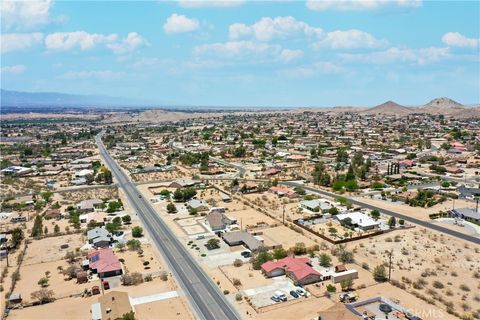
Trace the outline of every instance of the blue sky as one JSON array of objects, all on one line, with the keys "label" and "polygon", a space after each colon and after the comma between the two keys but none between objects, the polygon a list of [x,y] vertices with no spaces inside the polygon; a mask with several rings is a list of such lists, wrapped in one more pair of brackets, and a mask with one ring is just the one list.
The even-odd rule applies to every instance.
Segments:
[{"label": "blue sky", "polygon": [[479,29],[480,5],[478,1],[422,1],[418,0],[326,1],[196,1],[147,2],[107,1],[77,2],[73,1],[1,2],[2,28],[1,80],[3,89],[38,92],[43,91],[83,94],[97,94],[126,97],[173,105],[256,106],[299,106],[376,105],[390,99],[405,105],[418,105],[440,96],[447,96],[465,104],[480,103]]}]

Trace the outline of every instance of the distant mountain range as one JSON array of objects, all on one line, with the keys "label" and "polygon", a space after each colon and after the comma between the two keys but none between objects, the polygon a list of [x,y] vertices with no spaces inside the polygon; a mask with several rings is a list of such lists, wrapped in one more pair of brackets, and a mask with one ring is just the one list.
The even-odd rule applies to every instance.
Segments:
[{"label": "distant mountain range", "polygon": [[[37,111],[48,112],[80,107],[93,109],[98,108],[115,110],[117,108],[125,108],[132,107],[144,109],[154,108],[158,106],[169,107],[167,104],[154,103],[147,101],[117,97],[113,97],[100,95],[86,95],[68,94],[53,92],[26,92],[5,90],[1,89],[1,101],[2,113],[19,113]],[[296,112],[309,111],[319,111],[340,113],[349,112],[364,114],[407,115],[417,113],[423,113],[435,115],[441,114],[448,116],[464,118],[473,117],[480,117],[480,105],[468,106],[463,105],[447,97],[441,97],[433,100],[422,106],[403,106],[393,101],[389,101],[373,107],[342,106],[326,108],[307,108],[295,109]],[[196,112],[209,108],[200,107],[189,107],[190,112]],[[258,107],[253,109],[259,111],[263,108]],[[174,109],[181,108],[169,104]],[[242,110],[252,109],[252,107],[246,107]]]},{"label": "distant mountain range", "polygon": [[69,94],[53,92],[29,92],[13,91],[1,89],[1,106],[4,107],[84,107],[114,107],[139,106],[151,104],[151,102],[117,97],[98,95],[85,95]]},{"label": "distant mountain range", "polygon": [[363,109],[358,113],[371,114],[401,115],[421,113],[436,115],[442,115],[456,117],[480,117],[480,106],[465,106],[447,97],[441,97],[432,100],[423,106],[411,107],[400,105],[392,101],[388,101],[380,105],[370,108]]}]

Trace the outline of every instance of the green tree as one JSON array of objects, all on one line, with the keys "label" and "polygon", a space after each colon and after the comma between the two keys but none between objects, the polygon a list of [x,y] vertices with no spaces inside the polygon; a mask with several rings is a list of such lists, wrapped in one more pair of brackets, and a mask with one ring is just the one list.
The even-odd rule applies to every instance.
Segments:
[{"label": "green tree", "polygon": [[207,248],[211,249],[215,249],[220,247],[220,240],[217,238],[212,238],[208,240],[206,244]]},{"label": "green tree", "polygon": [[352,289],[354,283],[353,279],[349,278],[351,279],[345,279],[340,282],[340,284],[343,292],[344,291],[351,290],[351,287]]},{"label": "green tree", "polygon": [[254,270],[260,270],[262,264],[268,261],[270,261],[274,259],[273,255],[267,251],[260,251],[257,255],[252,258],[252,265]]},{"label": "green tree", "polygon": [[349,251],[345,249],[341,250],[339,257],[338,257],[341,262],[344,263],[353,263],[354,261],[354,255],[352,251]]},{"label": "green tree", "polygon": [[21,228],[14,228],[11,233],[11,243],[14,248],[16,248],[21,242],[24,238],[24,234]]},{"label": "green tree", "polygon": [[141,248],[141,244],[139,240],[133,239],[129,240],[128,240],[126,244],[129,250],[133,251],[138,250]]},{"label": "green tree", "polygon": [[[117,229],[118,231],[118,225],[114,223],[107,223],[105,226],[105,228],[108,232],[113,234]],[[133,234],[133,228],[132,230],[132,236]]]},{"label": "green tree", "polygon": [[129,312],[122,315],[121,320],[135,320],[135,313],[132,311]]},{"label": "green tree", "polygon": [[288,255],[286,250],[282,248],[278,248],[273,251],[273,255],[274,259],[279,260],[284,258]]},{"label": "green tree", "polygon": [[380,214],[379,210],[375,209],[370,212],[371,217],[375,220],[378,220],[380,218]]},{"label": "green tree", "polygon": [[166,207],[168,213],[175,213],[177,210],[175,205],[171,202],[169,202]]},{"label": "green tree", "polygon": [[319,257],[319,264],[322,266],[327,268],[331,266],[331,261],[332,261],[331,257],[327,254],[325,253],[321,253]]},{"label": "green tree", "polygon": [[45,202],[50,202],[52,195],[53,197],[53,192],[47,191],[42,193],[41,194],[41,195]]},{"label": "green tree", "polygon": [[302,255],[307,253],[307,249],[306,248],[305,243],[301,242],[297,242],[293,248],[293,253],[296,255]]},{"label": "green tree", "polygon": [[388,280],[387,275],[386,269],[384,265],[383,264],[375,267],[372,274],[375,281],[380,282],[384,282]]},{"label": "green tree", "polygon": [[143,235],[143,230],[140,226],[136,226],[132,228],[132,236],[136,238],[142,237]]},{"label": "green tree", "polygon": [[390,228],[394,228],[396,225],[396,218],[392,216],[393,217],[390,217],[387,223]]},{"label": "green tree", "polygon": [[131,216],[129,215],[124,215],[123,217],[122,215],[122,219],[121,217],[123,223],[126,224],[130,224],[131,222]]},{"label": "green tree", "polygon": [[39,215],[38,214],[35,218],[33,227],[32,228],[32,234],[31,232],[32,237],[36,237],[42,235],[43,230],[42,227],[43,222],[42,221],[42,217]]},{"label": "green tree", "polygon": [[55,224],[54,229],[54,233],[57,234],[60,232],[60,228],[58,224]]}]

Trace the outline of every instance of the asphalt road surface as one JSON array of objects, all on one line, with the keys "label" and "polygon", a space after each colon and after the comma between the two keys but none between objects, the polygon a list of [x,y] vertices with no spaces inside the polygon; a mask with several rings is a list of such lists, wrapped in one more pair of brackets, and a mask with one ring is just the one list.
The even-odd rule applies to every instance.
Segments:
[{"label": "asphalt road surface", "polygon": [[[392,211],[381,208],[373,205],[367,204],[352,198],[346,197],[352,204],[366,208],[372,210],[377,210],[387,215],[392,216],[398,219],[403,219],[406,221],[431,229],[465,240],[476,244],[480,244],[480,238],[458,232],[427,221],[422,220]],[[335,198],[340,196],[340,195],[333,193],[314,188],[297,183],[293,182],[280,182],[282,184],[294,187],[300,187],[306,190],[317,193],[327,196]]]},{"label": "asphalt road surface", "polygon": [[175,235],[158,215],[147,200],[146,201],[129,178],[107,152],[101,140],[102,133],[95,138],[101,155],[117,180],[117,185],[124,190],[131,205],[140,218],[155,244],[167,262],[178,283],[179,283],[197,314],[199,318],[208,320],[241,319],[233,307],[219,290],[217,286],[205,273],[183,245],[180,242]]}]

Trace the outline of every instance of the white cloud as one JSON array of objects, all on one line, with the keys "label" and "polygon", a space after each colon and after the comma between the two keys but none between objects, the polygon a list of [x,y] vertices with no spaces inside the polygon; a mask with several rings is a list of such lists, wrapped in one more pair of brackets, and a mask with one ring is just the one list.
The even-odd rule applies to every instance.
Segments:
[{"label": "white cloud", "polygon": [[60,76],[61,79],[74,80],[84,79],[88,79],[92,78],[102,80],[107,80],[118,79],[126,76],[125,72],[117,72],[109,70],[85,70],[83,71],[70,71]]},{"label": "white cloud", "polygon": [[346,62],[360,62],[376,64],[386,64],[396,62],[409,62],[419,64],[421,65],[441,60],[450,57],[448,48],[428,47],[430,48],[411,49],[407,48],[405,49],[393,47],[383,51],[373,52],[369,53],[349,54],[340,54],[340,57]]},{"label": "white cloud", "polygon": [[442,38],[442,42],[447,45],[453,47],[471,47],[473,48],[478,46],[479,44],[479,39],[472,38],[468,38],[465,36],[457,32],[449,32],[445,34],[444,34]]},{"label": "white cloud", "polygon": [[47,35],[45,39],[45,45],[47,49],[52,51],[57,50],[64,51],[72,49],[76,49],[87,50],[95,48],[99,44],[113,43],[117,40],[118,36],[115,34],[106,35],[100,34],[91,34],[84,31],[77,31],[73,32],[60,32]]},{"label": "white cloud", "polygon": [[43,39],[43,33],[8,33],[6,34],[2,34],[0,38],[1,42],[1,52],[4,53],[12,52],[26,49],[41,43]]},{"label": "white cloud", "polygon": [[279,58],[281,61],[286,63],[302,57],[303,55],[303,51],[301,50],[295,50],[287,49],[283,49],[280,53]]},{"label": "white cloud", "polygon": [[5,30],[16,29],[29,29],[46,24],[50,22],[50,10],[53,6],[53,0],[37,0],[35,1],[0,1],[0,12],[2,19],[1,25]]},{"label": "white cloud", "polygon": [[245,3],[245,0],[226,0],[222,1],[214,0],[180,0],[182,1],[178,1],[179,5],[185,8],[192,8],[213,7],[234,7],[239,6]]},{"label": "white cloud", "polygon": [[319,49],[323,47],[330,47],[334,49],[341,49],[364,48],[375,48],[382,47],[388,44],[388,41],[376,39],[373,35],[363,31],[354,29],[343,31],[339,30],[327,33],[326,37],[322,40],[312,45],[313,49]]},{"label": "white cloud", "polygon": [[21,74],[25,72],[27,68],[23,65],[13,65],[11,66],[7,66],[1,67],[1,73],[4,74],[9,74],[16,75]]},{"label": "white cloud", "polygon": [[334,10],[345,11],[354,10],[374,10],[383,7],[391,5],[391,6],[408,7],[418,7],[422,5],[422,0],[309,0],[305,3],[308,9],[317,11]]},{"label": "white cloud", "polygon": [[235,40],[251,36],[260,41],[268,41],[274,38],[284,38],[301,35],[312,36],[320,36],[323,30],[309,26],[306,22],[296,20],[293,16],[286,16],[282,17],[280,16],[274,18],[268,17],[264,17],[250,26],[240,23],[236,23],[229,26],[229,35],[230,39]]},{"label": "white cloud", "polygon": [[251,41],[227,41],[229,42],[219,43],[205,44],[197,46],[194,49],[195,54],[200,55],[214,55],[225,59],[230,58],[234,58],[239,59],[251,56],[265,56],[272,55],[277,56],[281,51],[281,47],[277,45],[272,45],[264,43],[260,43]]},{"label": "white cloud", "polygon": [[167,20],[163,27],[165,33],[169,34],[190,32],[194,31],[199,28],[200,22],[196,19],[191,19],[185,16],[174,13]]},{"label": "white cloud", "polygon": [[108,42],[107,47],[111,49],[114,53],[119,55],[126,54],[130,53],[134,51],[139,47],[150,44],[140,35],[136,32],[131,32],[129,33],[128,33],[127,37],[116,43],[109,43]]},{"label": "white cloud", "polygon": [[343,67],[331,62],[322,61],[318,61],[310,65],[302,66],[298,67],[279,70],[279,75],[294,78],[306,78],[321,74],[335,75],[338,74],[345,74],[347,71],[347,69]]}]

